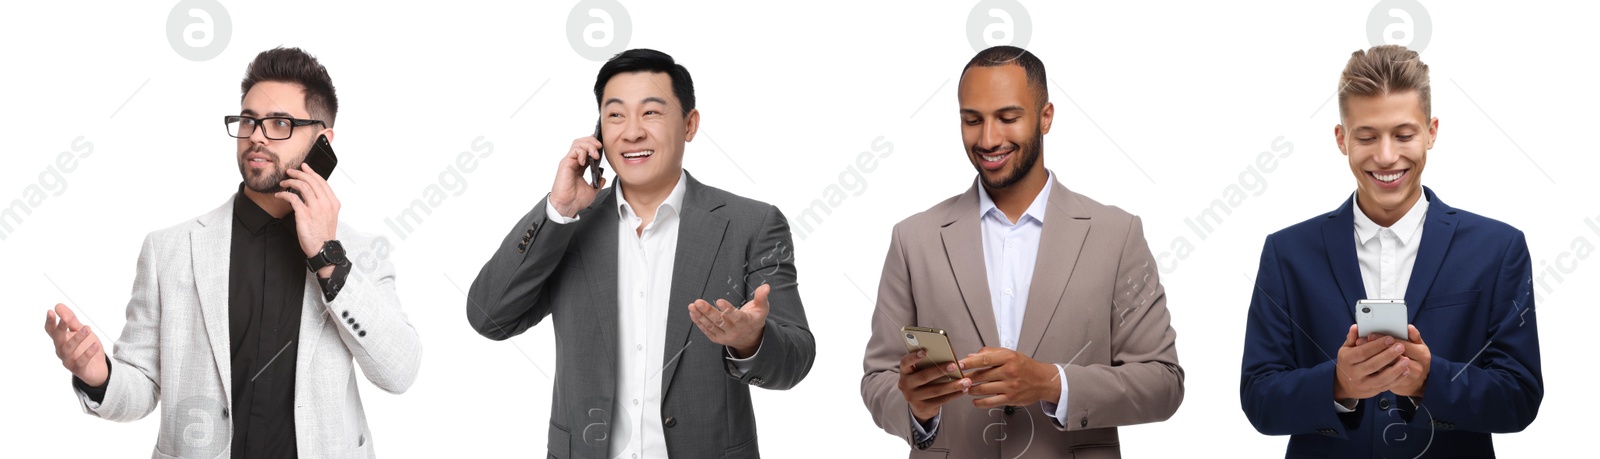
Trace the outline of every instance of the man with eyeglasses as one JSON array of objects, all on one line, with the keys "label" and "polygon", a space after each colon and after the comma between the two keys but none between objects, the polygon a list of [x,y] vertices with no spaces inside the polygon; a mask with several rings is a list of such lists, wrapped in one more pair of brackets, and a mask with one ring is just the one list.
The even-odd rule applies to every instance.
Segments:
[{"label": "man with eyeglasses", "polygon": [[116,421],[140,420],[162,404],[160,429],[153,457],[293,458],[303,456],[371,457],[375,454],[357,389],[352,358],[372,384],[391,393],[403,393],[414,381],[420,361],[420,344],[396,297],[393,265],[379,257],[376,266],[352,273],[352,262],[366,249],[388,245],[383,238],[360,233],[338,222],[340,203],[327,181],[304,163],[314,144],[333,140],[337,98],[327,71],[315,58],[296,48],[277,48],[260,53],[246,70],[240,114],[225,116],[229,136],[237,138],[237,159],[243,182],[227,203],[205,215],[145,237],[123,331],[109,359],[97,336],[62,303],[47,313],[46,328],[86,413]]}]

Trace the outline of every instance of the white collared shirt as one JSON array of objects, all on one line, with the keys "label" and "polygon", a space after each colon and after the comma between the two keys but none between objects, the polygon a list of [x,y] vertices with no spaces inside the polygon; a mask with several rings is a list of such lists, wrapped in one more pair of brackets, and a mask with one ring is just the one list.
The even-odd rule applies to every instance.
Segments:
[{"label": "white collared shirt", "polygon": [[[1042,229],[1053,182],[1053,172],[1047,176],[1045,186],[1015,223],[997,207],[983,186],[978,186],[980,228],[990,297],[1001,346],[1013,350],[1017,348],[1042,236]],[[1041,401],[1042,411],[1060,423],[1065,423],[1068,382],[1061,366],[1057,365],[1061,391],[1057,402]],[[932,419],[927,430],[912,417],[912,423],[917,439],[925,439],[936,434],[941,414]]]},{"label": "white collared shirt", "polygon": [[[687,175],[682,173],[668,197],[657,207],[653,221],[641,229],[642,220],[627,202],[621,184],[615,187],[616,197],[618,257],[617,263],[618,333],[617,385],[614,390],[615,412],[610,413],[609,456],[614,458],[667,457],[667,448],[661,421],[661,381],[667,320],[670,296],[683,203],[686,192]],[[732,358],[731,351],[725,350],[729,374],[740,378],[753,364],[752,360],[761,351],[759,346],[756,353],[744,359]],[[568,218],[557,213],[552,205],[547,205],[547,218],[558,225],[579,221],[579,216]]]},{"label": "white collared shirt", "polygon": [[661,419],[661,376],[667,319],[670,295],[682,207],[687,181],[682,173],[668,197],[656,209],[653,221],[641,228],[643,220],[626,201],[623,186],[617,186],[618,238],[618,362],[618,377],[614,397],[616,410],[611,414],[610,457],[630,459],[640,457],[665,457],[667,449]]},{"label": "white collared shirt", "polygon": [[[1404,299],[1420,246],[1424,222],[1429,203],[1425,197],[1417,201],[1402,217],[1389,227],[1382,227],[1372,220],[1361,208],[1357,198],[1352,196],[1354,211],[1354,234],[1357,258],[1365,292],[1365,299]],[[1353,412],[1356,400],[1335,403],[1336,412],[1344,413]],[[1351,304],[1352,310],[1357,306]]]},{"label": "white collared shirt", "polygon": [[1367,299],[1404,299],[1420,245],[1424,221],[1429,204],[1424,198],[1419,200],[1403,216],[1390,227],[1382,227],[1368,217],[1360,207],[1358,199],[1354,205],[1354,233],[1358,262]]}]

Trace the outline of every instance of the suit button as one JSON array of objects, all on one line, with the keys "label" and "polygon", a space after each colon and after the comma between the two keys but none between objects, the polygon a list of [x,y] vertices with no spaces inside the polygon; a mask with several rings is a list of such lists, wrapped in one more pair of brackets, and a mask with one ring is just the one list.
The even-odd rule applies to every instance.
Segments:
[{"label": "suit button", "polygon": [[1383,410],[1389,409],[1390,405],[1390,399],[1384,398],[1379,400],[1378,407]]},{"label": "suit button", "polygon": [[664,426],[669,427],[673,427],[676,425],[676,421],[675,417],[667,417],[663,422]]},{"label": "suit button", "polygon": [[1084,417],[1080,419],[1080,427],[1085,428],[1086,428],[1088,424],[1087,417]]},{"label": "suit button", "polygon": [[352,328],[356,330],[359,330],[359,325],[358,323],[356,324],[352,324]]},{"label": "suit button", "polygon": [[229,409],[225,407],[222,410],[222,418],[227,419],[229,416]]},{"label": "suit button", "polygon": [[349,324],[353,324],[355,323],[355,319],[353,318],[347,318],[347,323]]},{"label": "suit button", "polygon": [[358,333],[358,337],[363,337],[367,335],[367,332],[365,331],[361,331]]},{"label": "suit button", "polygon": [[1010,415],[1014,414],[1015,410],[1015,406],[1005,406],[1004,408],[1004,412],[1006,415]]},{"label": "suit button", "polygon": [[349,318],[349,313],[347,309],[346,311],[343,311],[341,317]]},{"label": "suit button", "polygon": [[759,377],[755,377],[750,380],[751,384],[759,386],[759,385],[763,384],[764,381],[760,378]]}]

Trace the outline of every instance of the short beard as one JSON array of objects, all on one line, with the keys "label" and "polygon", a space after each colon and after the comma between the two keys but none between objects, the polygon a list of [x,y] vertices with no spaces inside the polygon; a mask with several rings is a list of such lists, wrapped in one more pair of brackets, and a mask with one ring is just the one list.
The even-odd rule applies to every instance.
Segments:
[{"label": "short beard", "polygon": [[[240,156],[238,166],[246,188],[254,192],[271,195],[285,190],[280,183],[288,178],[286,171],[281,165],[277,154],[259,145],[254,145]],[[249,155],[257,152],[265,154],[274,165],[270,171],[252,169],[245,158]]]},{"label": "short beard", "polygon": [[[976,167],[979,171],[979,178],[988,189],[1003,189],[1015,184],[1023,179],[1035,166],[1042,154],[1042,130],[1037,128],[1035,134],[1030,142],[1017,146],[1015,155],[1017,155],[1015,166],[1005,173],[1006,174],[997,180],[991,181],[988,176],[984,174],[981,167]],[[968,148],[975,154],[981,151],[975,145]]]}]

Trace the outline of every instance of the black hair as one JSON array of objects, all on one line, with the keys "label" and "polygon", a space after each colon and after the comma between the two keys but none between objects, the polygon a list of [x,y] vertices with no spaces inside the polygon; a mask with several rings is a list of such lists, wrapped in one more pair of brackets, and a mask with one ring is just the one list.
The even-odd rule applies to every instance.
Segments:
[{"label": "black hair", "polygon": [[1048,92],[1046,72],[1043,62],[1032,53],[1024,49],[1012,46],[1003,45],[988,48],[980,52],[971,59],[963,69],[962,74],[963,78],[968,69],[975,67],[994,67],[1006,65],[1017,65],[1024,70],[1029,88],[1034,94],[1041,109],[1048,100]]},{"label": "black hair", "polygon": [[328,128],[333,126],[338,107],[337,97],[328,72],[315,58],[299,48],[285,48],[279,47],[259,53],[247,68],[246,75],[241,84],[241,100],[256,83],[268,81],[300,84],[304,88],[305,104],[312,117],[323,121]]},{"label": "black hair", "polygon": [[665,74],[669,76],[674,95],[681,105],[683,114],[686,115],[695,108],[695,98],[692,80],[688,71],[684,66],[677,64],[671,56],[662,52],[650,49],[639,48],[627,50],[616,55],[602,66],[597,76],[594,88],[597,105],[602,104],[603,90],[609,80],[619,74],[643,72]]}]

